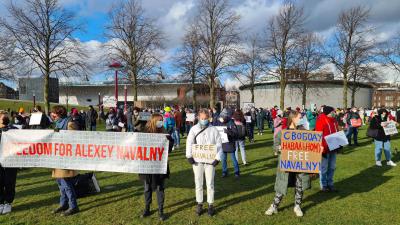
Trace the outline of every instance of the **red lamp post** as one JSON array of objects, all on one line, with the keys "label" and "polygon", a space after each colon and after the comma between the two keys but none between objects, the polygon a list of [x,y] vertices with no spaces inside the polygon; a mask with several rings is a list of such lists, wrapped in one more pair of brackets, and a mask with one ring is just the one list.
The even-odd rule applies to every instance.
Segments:
[{"label": "red lamp post", "polygon": [[116,108],[118,108],[118,70],[124,67],[123,66],[121,63],[120,63],[114,60],[109,66],[109,68],[114,69],[115,71],[115,94],[116,104]]}]

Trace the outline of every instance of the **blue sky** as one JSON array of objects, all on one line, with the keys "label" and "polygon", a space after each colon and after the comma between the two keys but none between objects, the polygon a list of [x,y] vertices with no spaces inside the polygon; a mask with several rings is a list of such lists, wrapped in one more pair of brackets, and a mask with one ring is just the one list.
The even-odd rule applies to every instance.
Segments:
[{"label": "blue sky", "polygon": [[[338,15],[343,10],[359,4],[370,8],[370,18],[369,25],[376,27],[375,37],[384,40],[393,37],[400,28],[400,0],[325,0],[298,0],[295,2],[304,7],[305,13],[308,18],[305,24],[306,29],[317,33],[324,38],[328,38],[334,30]],[[163,52],[162,57],[162,70],[169,75],[173,75],[178,73],[172,65],[172,58],[173,54],[180,45],[185,30],[185,26],[195,13],[198,0],[143,0],[141,2],[147,16],[156,20],[156,24],[160,27],[165,34],[167,40],[165,44],[166,48]],[[85,31],[74,34],[90,52],[90,63],[96,65],[103,65],[105,62],[99,62],[98,56],[104,51],[101,47],[101,43],[109,41],[103,36],[108,19],[108,12],[112,5],[118,2],[115,0],[59,0],[60,4],[68,10],[74,11],[77,15],[79,22],[85,23]],[[240,24],[240,28],[246,33],[262,33],[264,32],[270,18],[276,14],[282,3],[282,0],[230,0],[231,8],[241,17]],[[105,80],[112,77],[112,73],[99,73],[107,68],[97,68],[95,73],[92,77],[92,81],[98,81]],[[238,85],[237,81],[230,77],[224,76],[221,81],[229,85]],[[0,3],[0,15],[7,16],[6,8],[1,5],[9,0],[2,0]],[[394,71],[385,70],[384,74],[390,74]],[[23,2],[23,0],[13,0],[17,2]]]}]

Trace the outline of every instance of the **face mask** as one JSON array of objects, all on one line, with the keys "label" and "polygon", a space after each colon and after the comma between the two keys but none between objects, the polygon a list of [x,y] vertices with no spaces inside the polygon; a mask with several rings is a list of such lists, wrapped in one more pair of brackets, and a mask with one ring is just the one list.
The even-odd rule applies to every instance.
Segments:
[{"label": "face mask", "polygon": [[209,120],[205,119],[207,120],[199,120],[200,125],[203,126],[208,126],[209,122]]},{"label": "face mask", "polygon": [[163,126],[163,121],[157,121],[156,126],[158,128],[162,128]]},{"label": "face mask", "polygon": [[224,121],[225,120],[221,117],[220,116],[219,120],[222,124]]}]

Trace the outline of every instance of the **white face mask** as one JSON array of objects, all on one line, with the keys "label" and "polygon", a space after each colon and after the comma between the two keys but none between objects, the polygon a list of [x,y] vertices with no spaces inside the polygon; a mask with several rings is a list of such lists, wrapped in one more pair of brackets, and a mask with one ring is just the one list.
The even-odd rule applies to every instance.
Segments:
[{"label": "white face mask", "polygon": [[220,116],[219,120],[222,124],[224,121],[225,120],[221,117]]},{"label": "white face mask", "polygon": [[162,128],[163,126],[163,121],[157,121],[156,126],[158,128]]}]

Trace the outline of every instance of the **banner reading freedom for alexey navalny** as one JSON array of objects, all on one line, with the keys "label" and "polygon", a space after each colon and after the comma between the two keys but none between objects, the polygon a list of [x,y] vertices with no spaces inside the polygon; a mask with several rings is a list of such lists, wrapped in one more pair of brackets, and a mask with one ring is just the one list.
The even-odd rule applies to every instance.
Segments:
[{"label": "banner reading freedom for alexey navalny", "polygon": [[102,171],[134,173],[153,174],[166,174],[167,170],[168,150],[168,140],[164,134],[144,133],[114,132],[70,131],[65,131],[55,132],[51,130],[11,130],[2,133],[0,148],[0,162],[3,167],[37,167],[79,170]]},{"label": "banner reading freedom for alexey navalny", "polygon": [[281,155],[279,165],[281,171],[297,172],[310,173],[319,173],[320,167],[321,157],[322,151],[321,147],[322,139],[322,132],[318,132],[302,130],[283,130],[281,137]]}]

